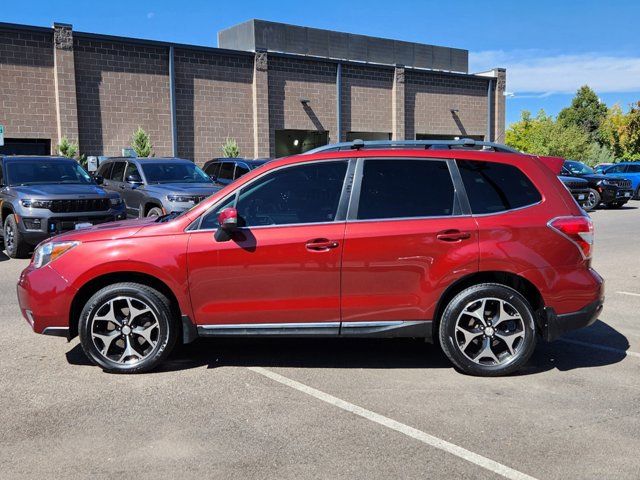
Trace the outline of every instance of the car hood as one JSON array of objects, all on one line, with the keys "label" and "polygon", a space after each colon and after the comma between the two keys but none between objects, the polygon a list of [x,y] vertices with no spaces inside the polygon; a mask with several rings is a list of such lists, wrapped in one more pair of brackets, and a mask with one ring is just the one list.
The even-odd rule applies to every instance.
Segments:
[{"label": "car hood", "polygon": [[558,177],[563,183],[572,182],[587,185],[588,185],[588,181],[584,179],[579,177],[565,176],[559,175]]},{"label": "car hood", "polygon": [[600,181],[608,178],[606,177],[608,176],[604,175],[595,173],[593,174],[587,174],[579,175],[579,178],[581,178],[594,181]]},{"label": "car hood", "polygon": [[147,217],[147,218],[127,220],[106,223],[79,230],[75,230],[52,237],[53,241],[81,241],[85,242],[101,240],[117,240],[132,237],[142,229],[147,226],[156,225],[156,217]]},{"label": "car hood", "polygon": [[168,184],[150,184],[144,187],[146,191],[161,194],[174,194],[197,195],[204,195],[208,196],[218,191],[221,187],[208,183],[172,183]]},{"label": "car hood", "polygon": [[33,198],[48,199],[67,198],[71,197],[78,198],[86,198],[105,197],[109,195],[100,186],[93,184],[88,184],[84,185],[78,184],[46,184],[44,185],[39,185],[19,186],[11,187],[12,191],[24,198]]}]

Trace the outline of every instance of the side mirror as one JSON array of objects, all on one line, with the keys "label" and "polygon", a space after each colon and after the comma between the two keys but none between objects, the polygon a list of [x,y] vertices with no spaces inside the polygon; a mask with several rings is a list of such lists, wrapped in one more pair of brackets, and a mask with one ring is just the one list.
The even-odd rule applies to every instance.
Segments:
[{"label": "side mirror", "polygon": [[126,180],[128,183],[135,184],[140,184],[143,182],[142,181],[141,177],[137,174],[131,174],[127,176]]},{"label": "side mirror", "polygon": [[104,182],[104,177],[100,175],[96,175],[94,178],[95,183],[99,185],[102,185]]},{"label": "side mirror", "polygon": [[238,228],[238,214],[236,208],[229,207],[220,212],[217,219],[219,226],[214,236],[217,241],[227,241],[231,239],[232,233]]}]

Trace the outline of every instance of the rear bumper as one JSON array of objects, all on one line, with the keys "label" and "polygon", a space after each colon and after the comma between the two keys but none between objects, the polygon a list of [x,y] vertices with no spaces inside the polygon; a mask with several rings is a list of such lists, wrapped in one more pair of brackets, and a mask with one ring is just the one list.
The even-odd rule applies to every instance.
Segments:
[{"label": "rear bumper", "polygon": [[545,307],[543,315],[541,329],[543,338],[547,341],[553,341],[568,332],[592,325],[598,318],[603,308],[604,298],[600,298],[581,309],[575,312],[557,315],[552,307]]}]

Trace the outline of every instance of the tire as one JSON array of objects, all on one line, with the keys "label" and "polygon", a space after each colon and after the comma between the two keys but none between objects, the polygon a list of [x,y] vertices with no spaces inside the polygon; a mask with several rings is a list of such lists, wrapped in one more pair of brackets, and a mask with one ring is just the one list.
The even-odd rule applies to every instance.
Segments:
[{"label": "tire", "polygon": [[94,294],[83,307],[80,317],[78,329],[82,348],[91,361],[111,373],[140,373],[150,371],[156,367],[169,355],[175,344],[179,328],[171,313],[170,302],[165,296],[156,290],[145,285],[134,283],[117,283],[103,288]]},{"label": "tire", "polygon": [[147,212],[146,217],[156,217],[161,216],[164,214],[161,208],[159,207],[153,207]]},{"label": "tire", "polygon": [[518,370],[528,361],[534,350],[537,342],[533,310],[528,301],[516,290],[500,284],[485,283],[470,287],[457,294],[448,304],[442,315],[439,330],[439,340],[443,351],[456,368],[465,374],[488,377],[506,375]]},{"label": "tire", "polygon": [[594,189],[590,188],[587,198],[583,204],[583,209],[586,211],[591,211],[595,209],[601,201],[601,197],[598,191]]},{"label": "tire", "polygon": [[31,249],[31,245],[27,244],[23,238],[13,214],[9,214],[5,220],[3,234],[3,241],[5,250],[8,257],[16,259],[17,258],[28,258]]},{"label": "tire", "polygon": [[636,190],[634,195],[633,199],[638,200],[640,200],[640,185],[639,185]]}]

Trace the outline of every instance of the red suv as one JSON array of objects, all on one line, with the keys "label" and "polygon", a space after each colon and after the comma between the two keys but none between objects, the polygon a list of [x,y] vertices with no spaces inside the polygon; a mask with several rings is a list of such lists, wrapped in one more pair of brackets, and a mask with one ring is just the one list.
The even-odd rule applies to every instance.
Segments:
[{"label": "red suv", "polygon": [[523,155],[496,144],[451,141],[374,145],[363,143],[330,146],[323,151],[276,160],[254,170],[181,215],[119,222],[60,235],[39,245],[17,284],[22,313],[37,333],[80,338],[83,349],[91,360],[109,372],[148,372],[166,358],[176,341],[187,343],[199,337],[243,336],[420,337],[439,343],[452,363],[464,373],[489,376],[507,374],[523,366],[533,352],[538,336],[550,341],[567,331],[593,324],[603,306],[603,280],[591,267],[593,224],[556,176],[562,166],[562,159]]}]

